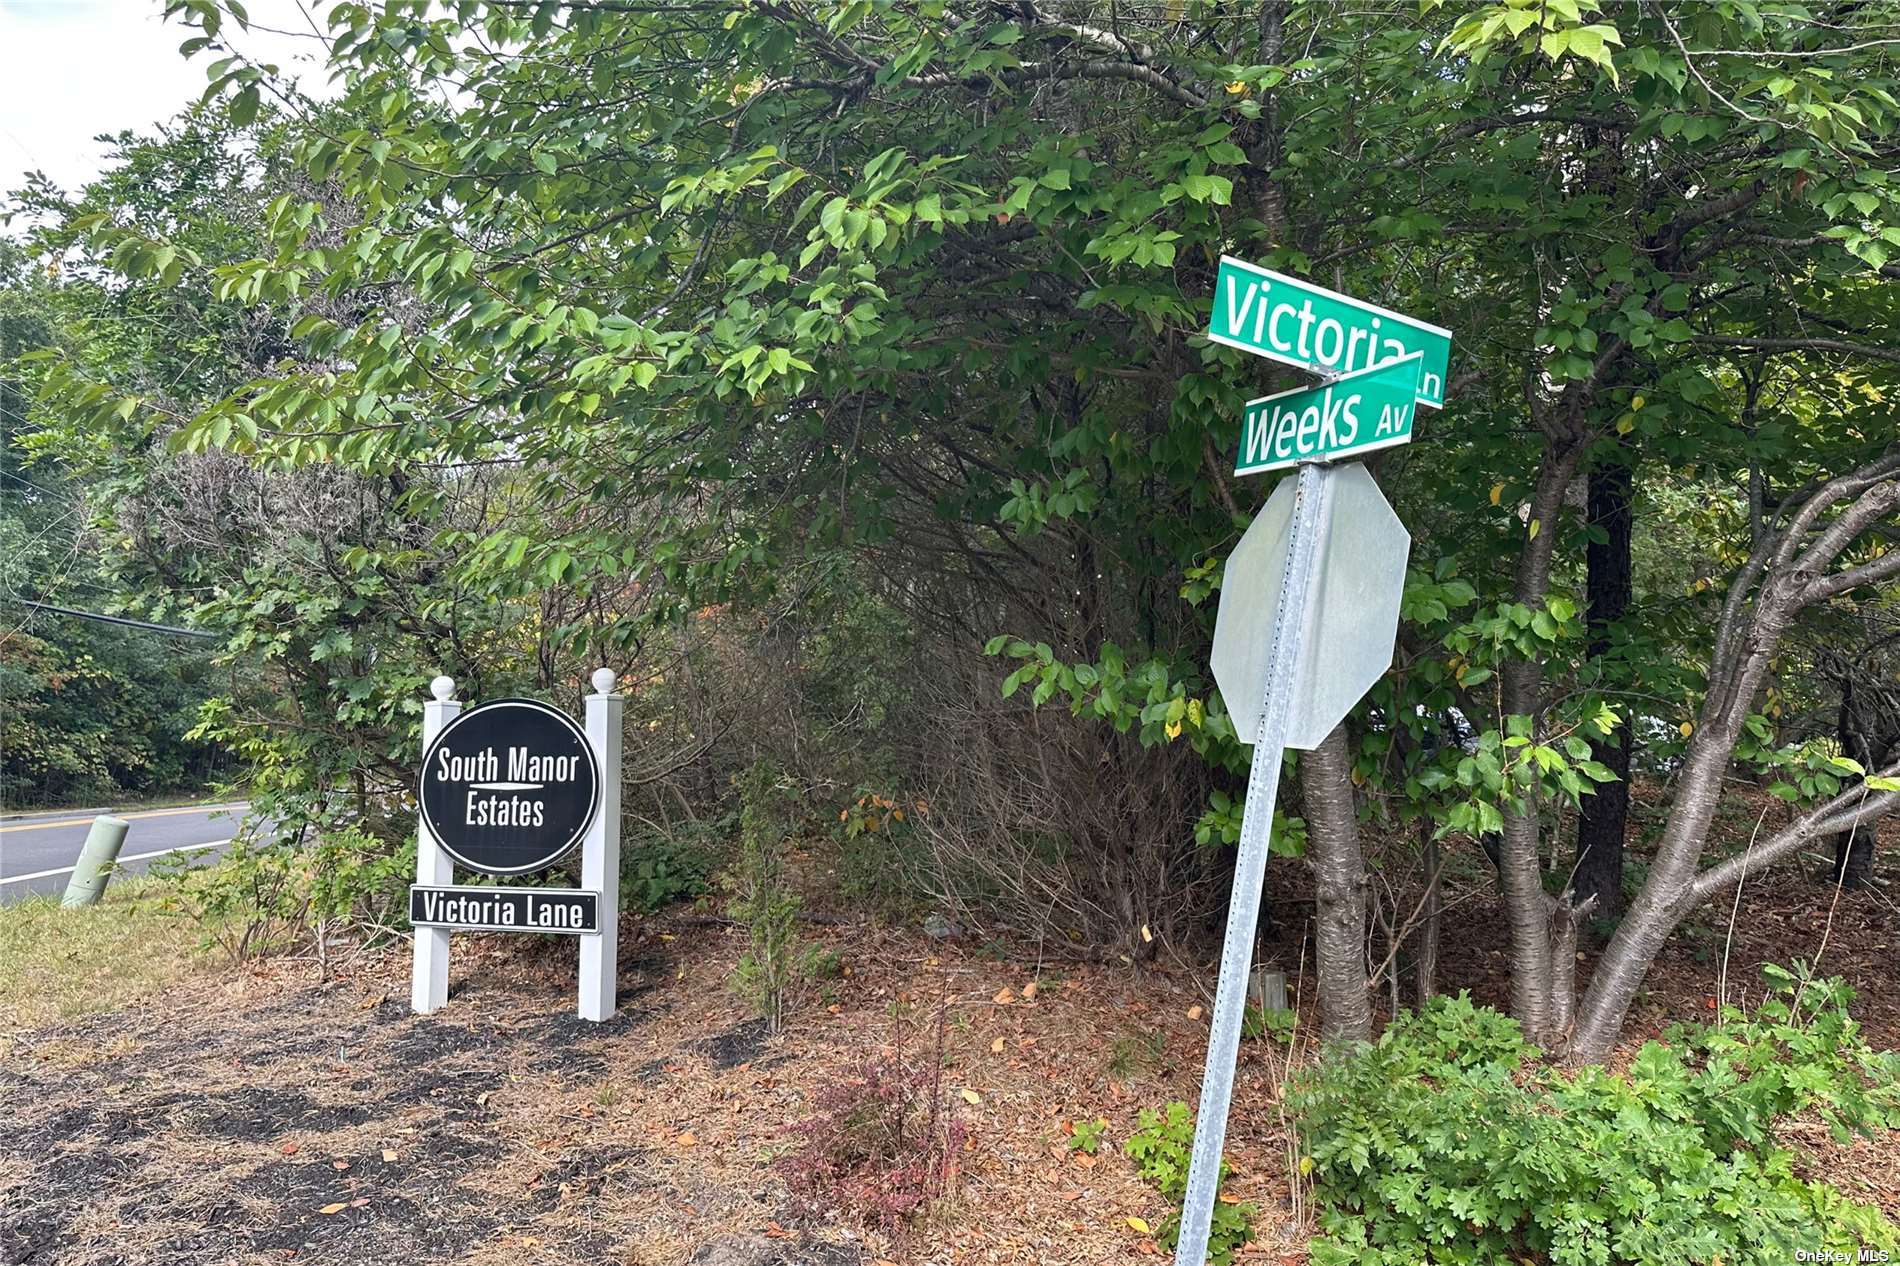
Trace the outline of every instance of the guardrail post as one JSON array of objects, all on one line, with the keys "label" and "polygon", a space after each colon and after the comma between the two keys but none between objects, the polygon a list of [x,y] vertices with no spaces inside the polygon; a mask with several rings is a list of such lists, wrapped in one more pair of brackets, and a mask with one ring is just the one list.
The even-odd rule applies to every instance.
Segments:
[{"label": "guardrail post", "polygon": [[83,907],[95,905],[103,894],[128,832],[128,821],[108,815],[99,815],[93,820],[81,854],[70,878],[61,903],[63,907]]}]

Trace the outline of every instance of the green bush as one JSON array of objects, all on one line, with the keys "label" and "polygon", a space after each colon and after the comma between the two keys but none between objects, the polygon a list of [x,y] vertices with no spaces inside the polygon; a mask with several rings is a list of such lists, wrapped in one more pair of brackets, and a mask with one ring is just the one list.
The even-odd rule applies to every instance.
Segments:
[{"label": "green bush", "polygon": [[196,851],[177,852],[154,862],[151,873],[163,883],[161,908],[185,919],[199,930],[202,949],[219,949],[236,962],[293,949],[310,936],[346,930],[371,942],[407,928],[406,892],[416,870],[413,843],[392,849],[388,842],[349,825],[315,832],[285,836],[242,834],[215,857]]},{"label": "green bush", "polygon": [[681,832],[665,833],[655,830],[632,836],[623,849],[621,877],[622,907],[649,915],[678,901],[689,901],[708,893],[718,861],[713,839],[729,830],[733,822],[727,816],[705,826]]},{"label": "green bush", "polygon": [[1662,1261],[1744,1264],[1792,1262],[1795,1250],[1893,1248],[1900,1237],[1879,1211],[1793,1173],[1793,1155],[1774,1141],[1773,1127],[1796,1113],[1814,1111],[1840,1135],[1900,1123],[1895,1060],[1870,1049],[1845,1009],[1852,992],[1839,982],[1799,978],[1777,969],[1769,975],[1773,993],[1751,1016],[1729,1011],[1717,1027],[1682,1026],[1643,1046],[1625,1073],[1591,1067],[1572,1073],[1543,1066],[1513,1020],[1459,998],[1436,998],[1418,1014],[1403,1014],[1375,1044],[1314,1069],[1289,1095],[1311,1158],[1321,1233],[1310,1249],[1315,1266],[1373,1266],[1530,1261],[1576,1266]]},{"label": "green bush", "polygon": [[[1195,1123],[1188,1104],[1172,1100],[1161,1113],[1144,1108],[1139,1115],[1137,1131],[1126,1141],[1123,1150],[1136,1164],[1142,1176],[1154,1184],[1168,1201],[1177,1206],[1157,1230],[1155,1240],[1162,1249],[1174,1250],[1179,1238],[1182,1206],[1187,1189]],[[1253,1239],[1252,1223],[1258,1211],[1252,1203],[1217,1200],[1213,1208],[1206,1260],[1212,1266],[1230,1266],[1236,1252]],[[1231,1171],[1223,1158],[1219,1183],[1224,1186]]]}]

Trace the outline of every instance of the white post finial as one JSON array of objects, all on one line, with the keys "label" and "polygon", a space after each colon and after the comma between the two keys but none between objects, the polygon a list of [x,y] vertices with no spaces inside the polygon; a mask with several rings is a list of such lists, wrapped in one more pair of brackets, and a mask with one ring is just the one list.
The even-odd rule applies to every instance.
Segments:
[{"label": "white post finial", "polygon": [[447,702],[454,698],[455,684],[451,676],[441,675],[434,678],[430,684],[431,691],[436,701]]},{"label": "white post finial", "polygon": [[616,674],[610,668],[602,667],[594,671],[591,676],[591,681],[596,695],[606,695],[611,694],[617,680]]}]

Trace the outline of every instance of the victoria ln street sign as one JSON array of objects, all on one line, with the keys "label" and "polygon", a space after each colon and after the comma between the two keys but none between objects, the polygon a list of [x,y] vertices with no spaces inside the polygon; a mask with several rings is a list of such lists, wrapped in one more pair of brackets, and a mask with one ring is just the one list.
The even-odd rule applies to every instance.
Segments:
[{"label": "victoria ln street sign", "polygon": [[503,888],[466,886],[435,886],[413,885],[410,890],[410,923],[462,931],[526,931],[573,934],[599,932],[599,896],[596,892],[571,889]]},{"label": "victoria ln street sign", "polygon": [[467,869],[494,876],[518,875],[544,869],[568,855],[583,839],[600,805],[602,780],[598,762],[585,732],[565,713],[536,701],[504,698],[464,711],[444,727],[425,752],[419,790],[422,820],[445,853]]},{"label": "victoria ln street sign", "polygon": [[1452,335],[1447,330],[1316,285],[1230,257],[1221,258],[1207,334],[1214,341],[1333,378],[1417,353],[1422,357],[1416,397],[1419,404],[1436,409],[1443,405]]},{"label": "victoria ln street sign", "polygon": [[1413,354],[1339,377],[1318,387],[1296,389],[1251,401],[1246,406],[1237,474],[1259,473],[1311,461],[1330,461],[1410,441],[1423,355]]}]

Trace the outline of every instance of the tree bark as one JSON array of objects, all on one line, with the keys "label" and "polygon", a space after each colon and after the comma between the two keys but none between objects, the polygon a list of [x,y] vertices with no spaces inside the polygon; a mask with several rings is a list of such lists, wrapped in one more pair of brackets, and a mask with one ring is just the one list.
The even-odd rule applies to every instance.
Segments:
[{"label": "tree bark", "polygon": [[[1590,523],[1604,533],[1602,542],[1592,538],[1587,547],[1586,615],[1589,631],[1588,655],[1601,666],[1612,649],[1611,628],[1626,616],[1633,592],[1632,569],[1633,514],[1631,506],[1632,470],[1622,462],[1608,461],[1597,464],[1589,473],[1588,514]],[[1579,808],[1573,888],[1579,903],[1594,899],[1595,917],[1615,919],[1623,912],[1622,884],[1629,802],[1632,726],[1626,722],[1605,739],[1592,742],[1592,757],[1617,775],[1617,781],[1596,785],[1595,794],[1583,797]]]},{"label": "tree bark", "polygon": [[[1858,762],[1864,769],[1873,769],[1884,763],[1895,745],[1883,742],[1874,732],[1878,725],[1864,711],[1857,693],[1854,673],[1850,670],[1839,674],[1840,694],[1837,728],[1837,736],[1844,754]],[[1871,883],[1873,871],[1875,828],[1867,827],[1840,833],[1834,840],[1833,882],[1850,890],[1863,889]]]},{"label": "tree bark", "polygon": [[[1535,1041],[1549,1041],[1556,979],[1551,952],[1551,920],[1554,901],[1543,889],[1538,810],[1531,788],[1527,790],[1523,807],[1504,810],[1497,863],[1511,941],[1512,1012]],[[1550,436],[1530,500],[1525,541],[1519,556],[1514,592],[1515,600],[1534,609],[1542,605],[1548,594],[1553,554],[1564,497],[1583,450],[1568,434]],[[1520,715],[1535,719],[1542,709],[1543,679],[1541,663],[1523,660],[1506,663],[1499,675],[1504,716]]]},{"label": "tree bark", "polygon": [[1440,871],[1440,848],[1428,821],[1424,828],[1425,841],[1423,853],[1423,863],[1427,886],[1424,902],[1423,920],[1418,935],[1415,968],[1415,1005],[1422,1008],[1437,993],[1436,974],[1442,919],[1442,891]]},{"label": "tree bark", "polygon": [[1367,880],[1350,775],[1351,762],[1343,723],[1300,761],[1307,824],[1307,856],[1316,880],[1316,970],[1321,1006],[1321,1034],[1326,1040],[1367,1041],[1371,1035],[1371,1013],[1365,964]]}]

